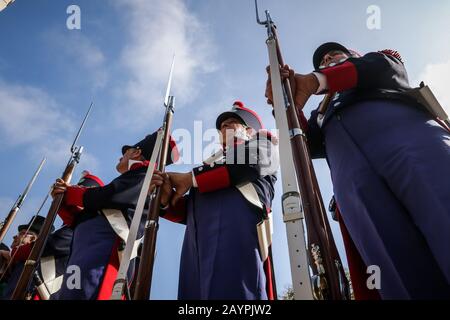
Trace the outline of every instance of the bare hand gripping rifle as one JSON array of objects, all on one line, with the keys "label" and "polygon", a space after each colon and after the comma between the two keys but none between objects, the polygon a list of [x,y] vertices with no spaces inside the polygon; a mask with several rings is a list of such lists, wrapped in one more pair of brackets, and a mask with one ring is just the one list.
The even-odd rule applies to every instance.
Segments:
[{"label": "bare hand gripping rifle", "polygon": [[[62,193],[55,196],[52,202],[47,215],[36,242],[35,242],[28,258],[25,262],[24,267],[15,289],[11,297],[11,300],[24,300],[26,297],[28,287],[34,275],[35,270],[40,259],[49,236],[55,219],[61,204],[63,200],[64,194]],[[70,183],[74,171],[76,166],[79,162],[83,150],[83,146],[75,146],[78,140],[88,117],[92,109],[93,103],[91,103],[71,147],[71,155],[61,178],[63,180],[67,183]]]},{"label": "bare hand gripping rifle", "polygon": [[[158,170],[164,173],[169,150],[170,134],[174,109],[174,97],[170,95],[171,85],[174,66],[174,58],[170,70],[169,78],[164,101],[165,111],[163,126],[159,129],[155,144],[140,194],[138,200],[128,236],[125,249],[110,300],[120,300],[122,295],[126,294],[127,287],[127,273],[144,207],[156,163],[158,164]],[[134,292],[132,300],[149,300],[151,285],[155,254],[161,199],[161,191],[158,186],[151,195],[151,200],[144,231],[144,238]]]},{"label": "bare hand gripping rifle", "polygon": [[45,156],[41,161],[39,166],[32,177],[22,194],[20,194],[4,221],[0,225],[0,243],[3,240],[11,225],[22,205],[30,190],[41,170],[46,160]]},{"label": "bare hand gripping rifle", "polygon": [[[266,41],[269,56],[275,118],[280,137],[280,158],[283,189],[282,204],[284,221],[286,225],[294,293],[295,299],[311,300],[316,299],[325,299],[340,300],[349,298],[348,282],[333,238],[307,144],[305,133],[300,126],[291,88],[288,79],[282,80],[280,74],[280,66],[284,66],[276,28],[268,11],[265,11],[266,21],[260,21],[258,11],[257,0],[255,0],[257,22],[267,28],[268,37]],[[307,240],[305,242],[304,219],[306,223]],[[310,268],[313,275],[311,279]]]}]

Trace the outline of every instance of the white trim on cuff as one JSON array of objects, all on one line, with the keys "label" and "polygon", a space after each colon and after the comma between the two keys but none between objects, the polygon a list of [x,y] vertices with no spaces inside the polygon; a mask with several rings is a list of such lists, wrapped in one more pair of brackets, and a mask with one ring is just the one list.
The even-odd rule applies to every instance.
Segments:
[{"label": "white trim on cuff", "polygon": [[313,72],[313,73],[316,77],[319,82],[319,86],[316,92],[316,94],[319,94],[327,90],[328,90],[328,85],[326,76],[324,74],[317,72]]}]

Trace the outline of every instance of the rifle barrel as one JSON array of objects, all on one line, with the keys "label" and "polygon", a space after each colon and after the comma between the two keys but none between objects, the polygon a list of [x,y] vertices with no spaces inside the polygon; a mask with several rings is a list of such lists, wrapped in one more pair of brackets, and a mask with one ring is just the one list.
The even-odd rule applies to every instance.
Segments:
[{"label": "rifle barrel", "polygon": [[21,207],[30,190],[41,171],[44,164],[46,160],[45,156],[41,161],[37,169],[28,183],[24,191],[18,198],[11,209],[1,226],[0,235],[0,242],[3,240],[12,223]]},{"label": "rifle barrel", "polygon": [[[156,190],[156,197],[151,201],[150,211],[147,220],[146,227],[144,231],[144,239],[136,283],[136,287],[133,299],[136,300],[148,300],[150,295],[156,246],[157,233],[159,225],[159,219],[161,199],[161,189],[159,186]],[[162,148],[159,159],[158,170],[164,173],[169,150],[170,134],[170,130],[172,125],[173,113],[173,97],[169,97],[164,123],[164,135]]]},{"label": "rifle barrel", "polygon": [[[10,300],[25,300],[27,293],[27,289],[31,281],[46,244],[58,212],[64,198],[64,194],[59,194],[54,197],[43,225],[30,253],[27,260],[26,260],[21,274]],[[91,111],[93,104],[92,102],[89,108],[75,137],[74,141],[71,147],[71,155],[61,178],[63,180],[67,183],[70,183],[73,174],[76,166],[80,159],[83,150],[82,146],[76,148],[76,144]]]},{"label": "rifle barrel", "polygon": [[[349,298],[343,294],[342,287],[348,287],[348,283],[340,281],[346,278],[327,218],[326,213],[306,139],[304,132],[300,125],[290,84],[289,79],[282,79],[281,91],[284,97],[284,106],[280,95],[279,88],[274,88],[274,96],[277,89],[277,108],[286,107],[287,124],[290,134],[290,141],[299,191],[306,224],[308,243],[309,263],[314,275],[314,282],[316,286],[313,291],[316,299],[328,299],[339,300]],[[257,22],[266,26],[268,35],[267,44],[272,68],[285,65],[282,55],[276,28],[267,10],[266,13],[266,21],[260,21],[257,6],[257,0],[255,0]],[[324,112],[328,99],[332,96],[327,96],[321,106],[320,111]],[[274,114],[284,115],[279,111]],[[272,83],[274,87],[274,78]]]},{"label": "rifle barrel", "polygon": [[[57,194],[54,198],[49,209],[48,213],[40,232],[27,260],[25,262],[24,267],[15,289],[11,297],[11,300],[22,300],[26,299],[27,289],[34,274],[34,272],[40,259],[46,244],[59,209],[63,200],[64,194]],[[65,182],[69,183],[72,177],[76,165],[76,161],[71,161],[63,173],[62,178]]]}]

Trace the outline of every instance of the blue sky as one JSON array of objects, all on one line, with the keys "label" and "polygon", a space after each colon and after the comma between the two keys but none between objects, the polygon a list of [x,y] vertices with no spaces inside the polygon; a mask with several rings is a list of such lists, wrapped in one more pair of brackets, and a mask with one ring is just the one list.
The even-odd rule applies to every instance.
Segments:
[{"label": "blue sky", "polygon": [[[193,121],[201,121],[204,129],[213,127],[217,114],[230,108],[233,101],[239,99],[260,113],[267,128],[274,128],[274,122],[264,97],[267,57],[264,28],[255,23],[253,0],[77,0],[17,0],[13,5],[0,13],[0,110],[0,218],[5,216],[44,155],[48,156],[48,161],[9,233],[5,242],[9,244],[18,224],[28,221],[45,195],[54,179],[59,176],[68,159],[71,140],[90,102],[94,101],[95,107],[80,142],[86,149],[73,180],[78,180],[81,170],[87,169],[108,182],[118,175],[113,168],[120,155],[120,145],[135,142],[160,126],[163,114],[162,101],[171,60],[175,52],[176,58],[173,92],[176,97],[175,129],[185,129],[193,133]],[[260,0],[260,7],[270,9],[273,18],[277,23],[285,61],[302,74],[312,71],[311,55],[316,47],[326,41],[338,41],[362,53],[390,48],[399,51],[403,57],[413,86],[423,79],[432,86],[443,105],[448,108],[450,101],[446,93],[450,77],[450,44],[448,40],[450,3],[444,0],[428,2],[359,0],[326,1]],[[152,299],[176,299],[179,259],[185,227],[162,221],[158,237],[158,246],[152,293]],[[278,184],[274,207],[275,228],[274,253],[276,276],[280,293],[291,281],[285,232],[280,209],[281,184]],[[326,205],[332,194],[332,186],[325,161],[316,161],[315,165]],[[81,30],[67,30],[67,6],[75,4],[81,8]],[[381,11],[381,30],[369,30],[366,25],[369,5],[377,5]],[[321,100],[314,96],[306,108],[307,115]],[[168,170],[187,172],[193,165],[177,165]],[[341,252],[342,244],[336,223],[331,222]]]}]

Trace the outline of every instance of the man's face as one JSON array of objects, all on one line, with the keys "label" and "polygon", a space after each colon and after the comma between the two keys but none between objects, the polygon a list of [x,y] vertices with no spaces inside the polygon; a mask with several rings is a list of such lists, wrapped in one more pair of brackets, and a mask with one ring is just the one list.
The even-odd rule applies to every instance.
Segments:
[{"label": "man's face", "polygon": [[241,121],[235,118],[229,118],[227,119],[221,123],[220,128],[220,137],[222,142],[228,145],[234,141],[234,138],[243,138],[247,136],[249,131],[251,129],[244,126],[241,122]]},{"label": "man's face", "polygon": [[129,148],[125,153],[119,160],[119,162],[116,166],[116,170],[120,173],[122,174],[128,171],[128,168],[129,160],[134,160],[141,161],[142,159],[141,154],[141,150],[133,148]]},{"label": "man's face", "polygon": [[328,52],[323,58],[321,62],[320,67],[327,67],[332,63],[339,63],[342,59],[346,59],[349,58],[349,55],[342,51],[338,50],[335,50]]},{"label": "man's face", "polygon": [[30,230],[27,234],[26,230],[21,230],[20,232],[13,237],[13,241],[11,247],[12,249],[16,248],[20,245],[24,245],[35,241],[37,237],[37,234],[31,231]]}]

